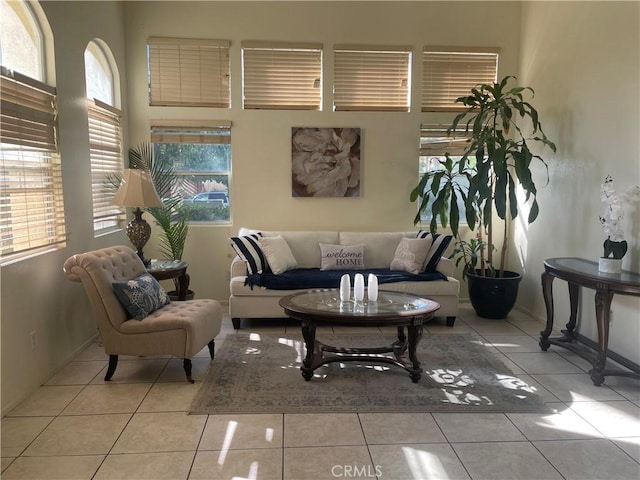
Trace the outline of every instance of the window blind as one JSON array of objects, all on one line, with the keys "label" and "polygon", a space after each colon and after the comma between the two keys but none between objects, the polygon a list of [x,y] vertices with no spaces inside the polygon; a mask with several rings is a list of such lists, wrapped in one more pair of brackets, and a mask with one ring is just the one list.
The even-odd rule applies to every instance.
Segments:
[{"label": "window blind", "polygon": [[492,83],[496,82],[499,48],[460,48],[424,47],[423,54],[422,99],[422,111],[464,111],[464,106],[454,102],[459,97],[468,95],[473,87],[479,84]]},{"label": "window blind", "polygon": [[447,135],[447,127],[440,125],[422,125],[420,139],[420,156],[444,156],[445,153],[449,153],[452,156],[462,156],[468,147],[471,132],[455,132],[455,134]]},{"label": "window blind", "polygon": [[167,121],[155,120],[151,122],[151,143],[178,143],[201,144],[230,144],[230,138],[231,122],[227,121],[183,121],[173,120]]},{"label": "window blind", "polygon": [[230,108],[229,55],[230,41],[196,39],[150,37],[147,42],[150,106],[192,106]]},{"label": "window blind", "polygon": [[30,78],[2,67],[0,73],[0,89],[2,93],[0,109],[0,255],[4,256],[65,242],[64,204],[63,199],[61,165],[56,138],[56,92],[54,88]]},{"label": "window blind", "polygon": [[94,234],[106,229],[118,227],[119,223],[125,219],[125,210],[110,203],[117,190],[117,186],[113,184],[114,180],[122,176],[123,168],[121,127],[120,123],[121,115],[120,111],[95,99],[88,101],[89,140],[92,183],[93,215]]},{"label": "window blind", "polygon": [[371,47],[340,45],[336,45],[334,49],[334,110],[339,111],[351,110],[356,111],[409,111],[410,101],[410,81],[411,47]]},{"label": "window blind", "polygon": [[243,100],[245,109],[279,109],[302,110],[321,110],[322,44],[301,44],[250,42],[242,42],[243,66]]}]

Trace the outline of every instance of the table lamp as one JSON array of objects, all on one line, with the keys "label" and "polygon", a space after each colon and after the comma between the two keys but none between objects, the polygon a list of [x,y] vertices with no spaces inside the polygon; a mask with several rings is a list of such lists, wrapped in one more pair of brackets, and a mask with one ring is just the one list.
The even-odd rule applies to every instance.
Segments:
[{"label": "table lamp", "polygon": [[125,169],[120,186],[112,200],[111,204],[126,207],[135,207],[134,213],[134,217],[128,224],[126,228],[127,235],[131,243],[136,247],[138,256],[143,262],[145,266],[149,266],[150,260],[144,258],[143,252],[143,248],[149,240],[151,232],[151,228],[147,221],[142,218],[142,211],[140,207],[162,207],[163,204],[156,191],[149,171],[137,169]]}]

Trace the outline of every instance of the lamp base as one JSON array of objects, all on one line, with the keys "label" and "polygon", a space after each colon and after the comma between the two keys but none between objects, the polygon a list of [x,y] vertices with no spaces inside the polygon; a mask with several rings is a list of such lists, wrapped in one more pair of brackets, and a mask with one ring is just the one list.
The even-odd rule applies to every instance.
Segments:
[{"label": "lamp base", "polygon": [[137,254],[147,268],[150,264],[150,260],[145,258],[143,252],[143,248],[149,240],[151,233],[151,228],[147,221],[142,218],[142,211],[138,206],[134,211],[134,218],[127,224],[126,231],[127,235],[130,241],[136,249]]}]

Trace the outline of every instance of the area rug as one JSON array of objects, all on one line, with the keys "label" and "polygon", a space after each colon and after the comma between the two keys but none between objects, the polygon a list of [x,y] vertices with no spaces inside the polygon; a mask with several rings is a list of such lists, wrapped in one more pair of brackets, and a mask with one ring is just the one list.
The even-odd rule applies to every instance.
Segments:
[{"label": "area rug", "polygon": [[[429,412],[549,412],[534,387],[521,380],[508,368],[475,336],[464,334],[423,335],[418,350],[418,358],[424,371],[419,383],[413,383],[405,370],[394,365],[370,362],[337,362],[317,368],[311,381],[304,381],[300,369],[306,350],[301,335],[241,334],[226,337],[190,407],[190,414],[260,413]],[[394,335],[328,335],[318,334],[318,340],[330,345],[356,347],[385,346],[395,341]]]}]

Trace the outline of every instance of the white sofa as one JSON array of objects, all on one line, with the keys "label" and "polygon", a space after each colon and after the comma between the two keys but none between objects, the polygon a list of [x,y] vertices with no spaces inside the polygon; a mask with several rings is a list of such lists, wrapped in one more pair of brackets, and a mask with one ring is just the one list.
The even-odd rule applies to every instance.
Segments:
[{"label": "white sofa", "polygon": [[[365,268],[389,268],[402,237],[415,238],[417,232],[349,232],[327,231],[269,231],[240,228],[238,236],[259,232],[265,237],[282,236],[287,242],[300,268],[319,268],[321,260],[320,243],[340,245],[365,244]],[[234,328],[239,329],[242,318],[285,318],[284,313],[278,302],[281,297],[309,288],[286,290],[274,290],[247,284],[247,263],[237,256],[231,262],[229,310]],[[447,258],[441,257],[436,269],[446,276],[448,280],[416,281],[405,281],[381,284],[379,289],[412,293],[438,302],[442,306],[435,316],[446,317],[447,326],[453,326],[458,313],[459,281],[453,277],[455,265]]]}]

